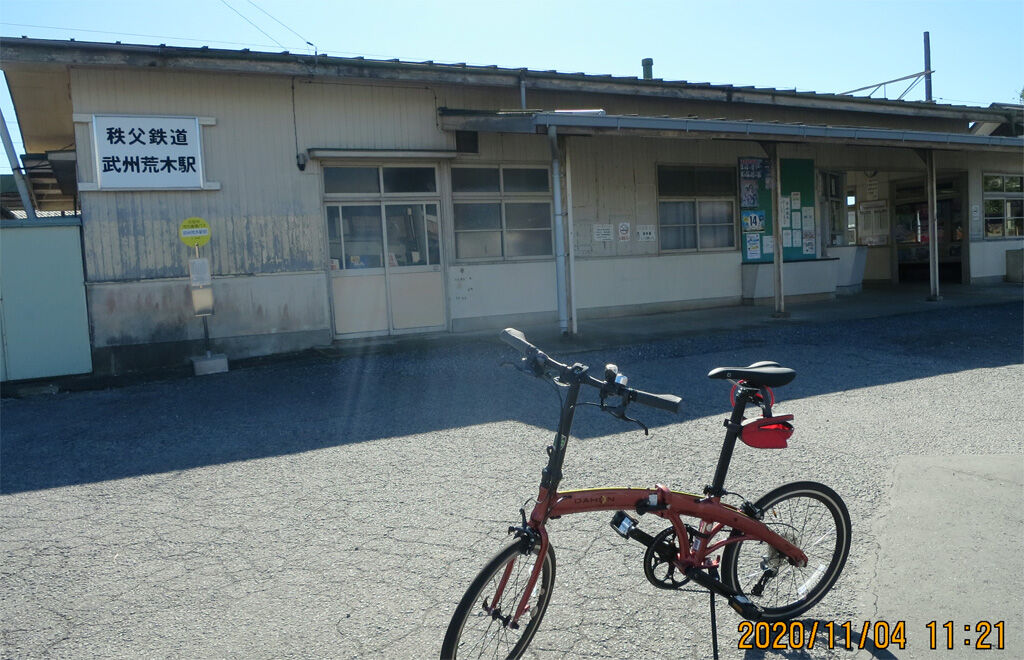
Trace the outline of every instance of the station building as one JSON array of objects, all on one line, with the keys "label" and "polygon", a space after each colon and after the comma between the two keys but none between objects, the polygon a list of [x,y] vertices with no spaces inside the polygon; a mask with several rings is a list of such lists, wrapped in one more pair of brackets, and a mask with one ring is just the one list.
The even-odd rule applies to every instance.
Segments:
[{"label": "station building", "polygon": [[[66,212],[62,218],[3,221],[5,380],[79,372],[114,373],[181,363],[207,347],[194,288],[206,290],[208,344],[231,359],[297,350],[363,337],[552,323],[572,333],[581,319],[773,301],[773,259],[780,241],[786,300],[830,298],[875,282],[990,283],[1007,277],[1007,253],[1024,249],[1022,106],[975,107],[675,81],[438,63],[20,38],[0,41],[0,56],[28,153],[22,156],[34,208]],[[208,228],[202,247],[183,243],[182,226],[196,217]],[[192,271],[198,255],[208,266],[205,283]]]}]

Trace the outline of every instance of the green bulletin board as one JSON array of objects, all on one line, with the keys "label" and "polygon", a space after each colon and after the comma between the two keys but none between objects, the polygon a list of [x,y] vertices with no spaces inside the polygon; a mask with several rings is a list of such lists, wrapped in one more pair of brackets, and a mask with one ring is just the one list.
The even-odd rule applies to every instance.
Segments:
[{"label": "green bulletin board", "polygon": [[[811,159],[782,159],[780,163],[782,173],[780,209],[784,261],[808,260],[817,258],[816,247],[814,164]],[[739,158],[742,243],[743,263],[769,263],[773,262],[774,236],[772,195],[773,181],[770,160],[763,158]]]}]

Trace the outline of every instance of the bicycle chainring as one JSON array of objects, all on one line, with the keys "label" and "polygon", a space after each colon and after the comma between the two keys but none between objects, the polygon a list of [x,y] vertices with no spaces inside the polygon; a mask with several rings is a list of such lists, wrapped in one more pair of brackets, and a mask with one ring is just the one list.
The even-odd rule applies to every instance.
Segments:
[{"label": "bicycle chainring", "polygon": [[644,573],[649,582],[659,589],[674,590],[683,587],[690,579],[682,574],[674,563],[678,556],[679,548],[675,531],[673,527],[668,527],[655,536],[653,541],[646,551],[644,557]]}]

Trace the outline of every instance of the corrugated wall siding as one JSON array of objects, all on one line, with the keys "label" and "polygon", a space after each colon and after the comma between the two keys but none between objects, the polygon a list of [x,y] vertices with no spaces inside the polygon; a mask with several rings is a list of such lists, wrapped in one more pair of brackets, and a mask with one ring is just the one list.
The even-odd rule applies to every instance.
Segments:
[{"label": "corrugated wall siding", "polygon": [[[218,191],[119,192],[82,192],[84,248],[89,282],[184,277],[193,252],[178,240],[178,227],[185,218],[199,215],[211,225],[212,240],[201,252],[210,258],[214,275],[250,274],[304,271],[323,268],[324,243],[319,180],[315,172],[300,173],[297,168],[290,85],[290,79],[158,72],[71,70],[72,96],[75,113],[160,114],[214,117],[216,125],[202,128],[205,180],[221,184]],[[92,153],[87,124],[80,124],[77,132],[81,177],[93,176]]]},{"label": "corrugated wall siding", "polygon": [[433,91],[425,87],[413,87],[308,81],[296,81],[296,104],[299,144],[304,148],[385,149],[452,149],[455,144],[449,144],[450,137],[440,130],[438,123],[436,97]]}]

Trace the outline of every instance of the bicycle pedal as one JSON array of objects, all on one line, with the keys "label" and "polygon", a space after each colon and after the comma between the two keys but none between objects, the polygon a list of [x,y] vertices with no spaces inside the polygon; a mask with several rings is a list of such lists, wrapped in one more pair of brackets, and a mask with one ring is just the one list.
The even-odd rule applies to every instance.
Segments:
[{"label": "bicycle pedal", "polygon": [[639,522],[621,510],[614,514],[610,524],[613,529],[621,536],[628,539]]},{"label": "bicycle pedal", "polygon": [[728,603],[734,610],[744,618],[750,620],[759,620],[763,613],[760,607],[749,600],[746,596],[740,595],[728,596]]}]

